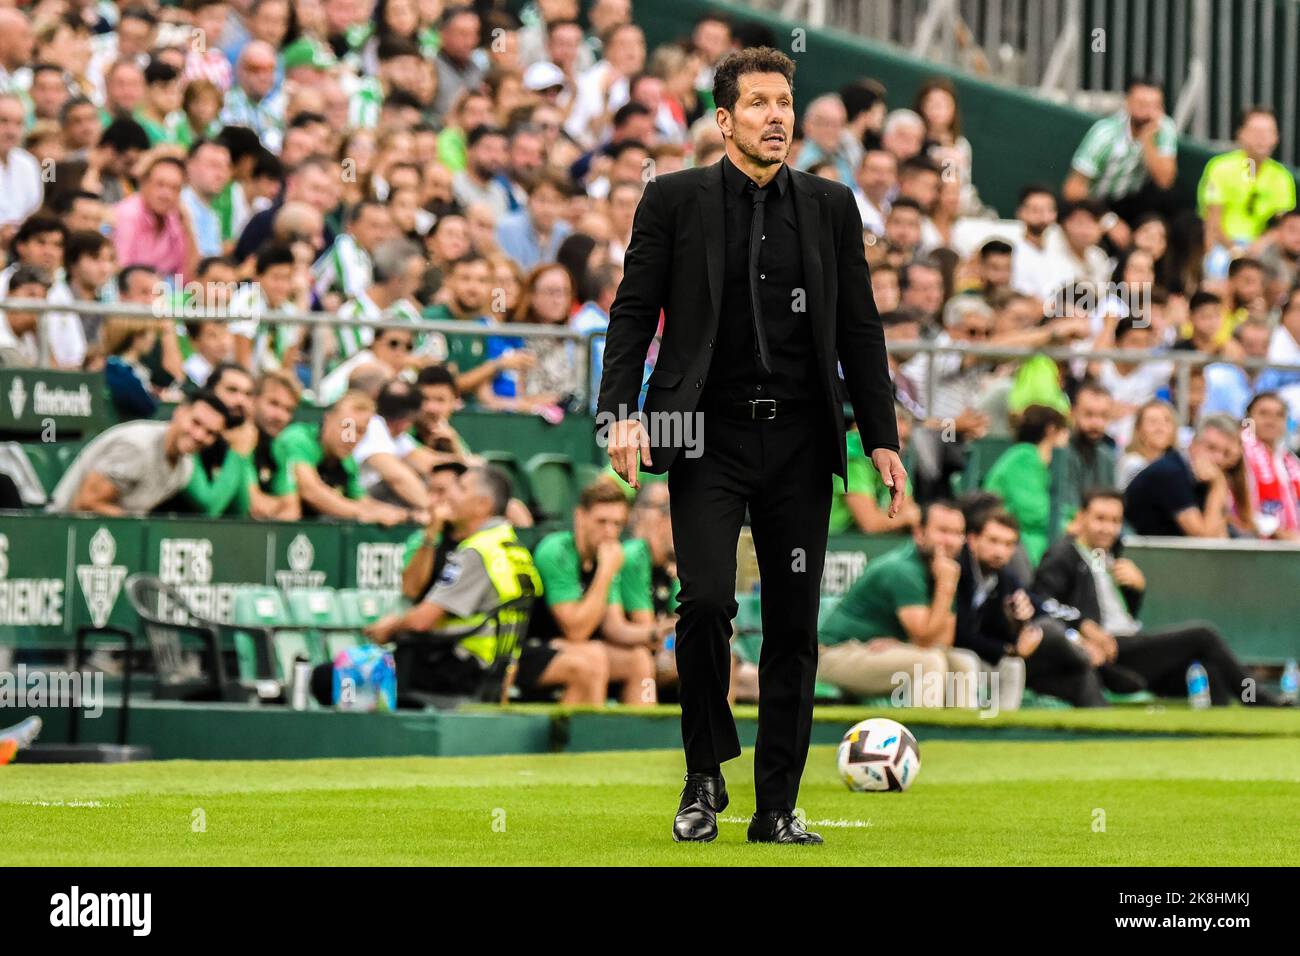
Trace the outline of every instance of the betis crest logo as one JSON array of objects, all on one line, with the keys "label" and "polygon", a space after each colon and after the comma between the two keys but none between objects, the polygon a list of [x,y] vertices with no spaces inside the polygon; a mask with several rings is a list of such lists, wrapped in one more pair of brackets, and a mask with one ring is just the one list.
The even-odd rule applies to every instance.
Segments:
[{"label": "betis crest logo", "polygon": [[8,395],[10,406],[14,419],[21,418],[26,405],[27,393],[23,380],[19,375],[13,379]]},{"label": "betis crest logo", "polygon": [[321,587],[325,582],[326,575],[324,571],[313,570],[315,554],[311,540],[304,534],[299,533],[290,542],[286,554],[289,571],[276,571],[276,577],[279,587],[284,590]]},{"label": "betis crest logo", "polygon": [[76,572],[93,624],[97,627],[104,627],[110,618],[127,571],[127,567],[113,564],[116,552],[116,541],[106,528],[101,527],[92,537],[89,546],[91,565],[78,565]]}]

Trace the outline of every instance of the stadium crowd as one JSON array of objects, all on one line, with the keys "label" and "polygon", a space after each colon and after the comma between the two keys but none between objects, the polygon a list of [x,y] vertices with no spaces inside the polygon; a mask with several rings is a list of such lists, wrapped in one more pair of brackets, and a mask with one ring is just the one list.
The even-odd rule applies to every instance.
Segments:
[{"label": "stadium crowd", "polygon": [[[491,0],[467,5],[420,0],[186,0],[178,4],[44,1],[0,10],[0,242],[8,251],[0,298],[147,305],[152,318],[9,310],[0,313],[0,366],[102,371],[120,423],[90,441],[51,494],[51,510],[107,514],[185,513],[283,520],[321,517],[422,526],[409,547],[403,587],[416,609],[374,626],[376,640],[479,613],[501,595],[488,560],[463,543],[534,522],[526,507],[466,446],[450,420],[466,404],[507,414],[589,415],[600,374],[601,346],[646,179],[719,159],[725,148],[714,118],[713,69],[733,48],[777,44],[766,28],[706,14],[674,41],[649,50],[629,0],[535,0],[515,16]],[[1165,692],[1190,655],[1206,662],[1217,701],[1240,671],[1215,634],[1182,634],[1176,654],[1125,662],[1113,635],[1135,636],[1140,570],[1112,553],[1120,524],[1140,534],[1300,539],[1299,371],[1246,369],[1243,358],[1300,364],[1300,221],[1292,173],[1273,159],[1278,123],[1267,105],[1243,111],[1234,148],[1207,164],[1193,205],[1172,190],[1179,140],[1157,80],[1133,78],[1121,109],[1091,127],[1060,182],[1024,185],[1012,219],[1001,219],[980,200],[956,87],[935,77],[906,104],[871,77],[848,78],[841,89],[804,102],[791,165],[846,184],[857,198],[875,302],[885,329],[911,483],[899,521],[884,517],[888,494],[852,432],[848,484],[836,492],[831,531],[909,531],[915,539],[862,580],[893,574],[864,607],[850,592],[826,625],[823,679],[868,694],[899,664],[874,641],[891,641],[930,668],[969,670],[1028,660],[1028,685],[1083,705],[1101,703],[1099,680]],[[672,684],[672,551],[665,485],[651,483],[636,497],[610,477],[584,489],[572,527],[544,537],[530,559],[551,616],[520,662],[522,685],[561,686],[568,701],[602,701],[611,681],[627,703],[651,703]],[[982,501],[948,502],[978,440],[1002,438],[1007,449],[984,471]],[[1074,349],[1075,359],[908,353],[913,343]],[[313,328],[266,319],[318,310],[364,323]],[[489,334],[501,322],[542,325],[594,338]],[[469,338],[400,327],[418,318],[464,323]],[[422,665],[434,683],[456,670],[445,655]],[[1181,396],[1173,354],[1196,353]],[[1147,353],[1124,360],[1088,356],[1110,347]],[[323,410],[319,426],[294,417],[306,402]],[[996,625],[973,620],[993,593]],[[1082,615],[1066,627],[1045,601]]]}]

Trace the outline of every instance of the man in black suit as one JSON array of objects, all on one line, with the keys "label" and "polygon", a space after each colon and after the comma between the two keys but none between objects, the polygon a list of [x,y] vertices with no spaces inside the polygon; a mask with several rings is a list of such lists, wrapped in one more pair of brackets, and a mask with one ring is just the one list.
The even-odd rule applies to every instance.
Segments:
[{"label": "man in black suit", "polygon": [[[847,474],[837,361],[866,446],[892,494],[890,516],[897,512],[904,486],[882,328],[872,298],[858,209],[849,188],[786,166],[793,131],[792,60],[771,48],[750,48],[729,57],[716,69],[714,95],[726,153],[720,162],[651,179],[639,204],[608,331],[596,421],[616,471],[636,487],[639,468],[668,475],[681,593],[676,647],[687,777],[672,835],[678,841],[709,841],[717,836],[716,816],[728,802],[719,764],[742,752],[727,700],[738,536],[748,508],[764,591],[759,723],[755,755],[756,811],[747,834],[753,842],[820,843],[793,814],[809,741],[817,657],[816,626],[833,474]],[[636,412],[645,358],[662,310],[665,316],[661,345],[642,410]]]}]

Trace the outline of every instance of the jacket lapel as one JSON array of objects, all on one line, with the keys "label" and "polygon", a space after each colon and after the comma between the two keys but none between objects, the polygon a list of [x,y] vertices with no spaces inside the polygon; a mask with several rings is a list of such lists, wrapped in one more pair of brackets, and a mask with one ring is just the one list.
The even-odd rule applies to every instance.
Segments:
[{"label": "jacket lapel", "polygon": [[724,229],[724,204],[722,166],[720,161],[708,168],[707,174],[700,179],[701,192],[699,205],[705,242],[707,265],[707,275],[711,307],[711,322],[716,324],[720,316],[724,271],[725,240]]}]

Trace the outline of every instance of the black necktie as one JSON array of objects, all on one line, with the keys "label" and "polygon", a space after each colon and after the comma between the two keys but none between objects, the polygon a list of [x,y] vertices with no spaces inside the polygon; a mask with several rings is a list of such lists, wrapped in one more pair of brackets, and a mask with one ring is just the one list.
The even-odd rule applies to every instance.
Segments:
[{"label": "black necktie", "polygon": [[759,255],[763,238],[765,202],[768,196],[768,190],[754,188],[753,193],[753,208],[749,244],[749,277],[756,352],[763,373],[771,375],[771,368],[765,332],[761,312],[760,282],[758,273]]}]

